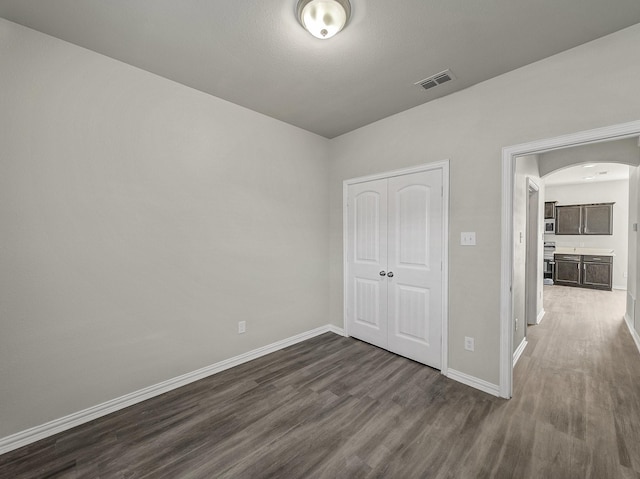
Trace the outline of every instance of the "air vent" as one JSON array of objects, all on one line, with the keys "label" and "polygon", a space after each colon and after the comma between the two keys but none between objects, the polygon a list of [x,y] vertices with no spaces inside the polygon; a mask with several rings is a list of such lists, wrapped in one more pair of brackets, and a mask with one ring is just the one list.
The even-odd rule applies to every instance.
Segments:
[{"label": "air vent", "polygon": [[428,90],[449,81],[455,79],[451,71],[448,69],[444,71],[431,76],[425,79],[415,83],[415,84],[420,86],[426,90]]}]

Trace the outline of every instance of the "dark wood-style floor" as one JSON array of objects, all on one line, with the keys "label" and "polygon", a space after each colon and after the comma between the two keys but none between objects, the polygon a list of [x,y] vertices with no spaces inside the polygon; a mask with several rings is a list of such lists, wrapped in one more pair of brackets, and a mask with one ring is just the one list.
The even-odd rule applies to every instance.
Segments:
[{"label": "dark wood-style floor", "polygon": [[640,478],[640,356],[622,320],[626,293],[585,290],[555,286],[545,289],[545,318],[540,325],[528,328],[529,344],[516,368],[514,398],[506,402],[445,378],[436,371],[356,340],[326,334],[4,455],[0,457],[0,478],[339,478],[382,477],[395,478]]}]

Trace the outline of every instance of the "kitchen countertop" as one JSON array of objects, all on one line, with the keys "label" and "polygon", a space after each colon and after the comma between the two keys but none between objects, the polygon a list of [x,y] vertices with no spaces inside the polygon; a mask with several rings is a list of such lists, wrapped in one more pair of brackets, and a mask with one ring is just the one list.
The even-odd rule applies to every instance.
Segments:
[{"label": "kitchen countertop", "polygon": [[579,247],[556,247],[554,254],[564,254],[587,255],[611,256],[615,256],[614,250],[610,249],[593,248]]}]

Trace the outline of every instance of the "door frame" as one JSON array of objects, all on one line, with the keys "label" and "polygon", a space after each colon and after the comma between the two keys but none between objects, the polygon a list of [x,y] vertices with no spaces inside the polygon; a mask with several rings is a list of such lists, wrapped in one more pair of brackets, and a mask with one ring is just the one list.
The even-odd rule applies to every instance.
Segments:
[{"label": "door frame", "polygon": [[355,184],[375,180],[383,179],[439,169],[442,170],[442,206],[443,210],[442,223],[442,243],[443,247],[442,256],[442,299],[441,368],[441,374],[446,376],[448,372],[448,283],[449,260],[448,251],[449,229],[449,159],[440,161],[364,176],[343,180],[343,325],[345,336],[349,336],[347,316],[347,304],[348,250],[348,186]]},{"label": "door frame", "polygon": [[[540,217],[540,188],[538,184],[527,176],[526,222],[525,281],[525,313],[523,321],[524,335],[525,341],[527,337],[527,329],[529,325],[536,324],[537,314],[538,289],[539,255],[541,236],[540,225],[539,221]],[[532,204],[534,207],[535,215],[532,215]],[[531,298],[532,291],[534,297]]]},{"label": "door frame", "polygon": [[515,176],[515,165],[516,157],[534,154],[539,154],[563,148],[604,142],[640,136],[640,121],[635,121],[605,127],[509,146],[505,146],[502,150],[502,199],[501,264],[500,307],[500,380],[499,385],[500,397],[511,398],[513,390],[513,323],[511,319],[513,304],[513,254],[514,250],[513,237],[514,213],[513,209]]}]

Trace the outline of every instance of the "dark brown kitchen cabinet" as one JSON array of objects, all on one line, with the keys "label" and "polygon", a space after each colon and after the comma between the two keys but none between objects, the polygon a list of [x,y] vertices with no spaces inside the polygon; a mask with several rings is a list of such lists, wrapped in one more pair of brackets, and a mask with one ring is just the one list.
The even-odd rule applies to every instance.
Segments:
[{"label": "dark brown kitchen cabinet", "polygon": [[555,254],[555,273],[554,284],[568,286],[584,287],[584,288],[612,290],[612,256],[578,255],[567,255]]},{"label": "dark brown kitchen cabinet", "polygon": [[583,205],[583,229],[582,234],[589,235],[613,235],[613,203],[607,204]]},{"label": "dark brown kitchen cabinet", "polygon": [[555,206],[556,216],[556,220],[555,235],[612,235],[613,231],[613,203],[604,203],[601,204]]},{"label": "dark brown kitchen cabinet", "polygon": [[544,219],[555,219],[555,211],[556,203],[558,202],[545,202],[544,205]]},{"label": "dark brown kitchen cabinet", "polygon": [[580,286],[581,284],[582,271],[581,264],[581,255],[561,255],[555,254],[555,273],[554,284],[569,286]]},{"label": "dark brown kitchen cabinet", "polygon": [[598,289],[612,290],[612,257],[608,256],[590,256],[586,255],[582,257],[583,270],[582,277],[582,282],[583,286]]},{"label": "dark brown kitchen cabinet", "polygon": [[556,220],[555,235],[579,235],[582,227],[582,205],[575,205],[571,206],[556,206]]}]

